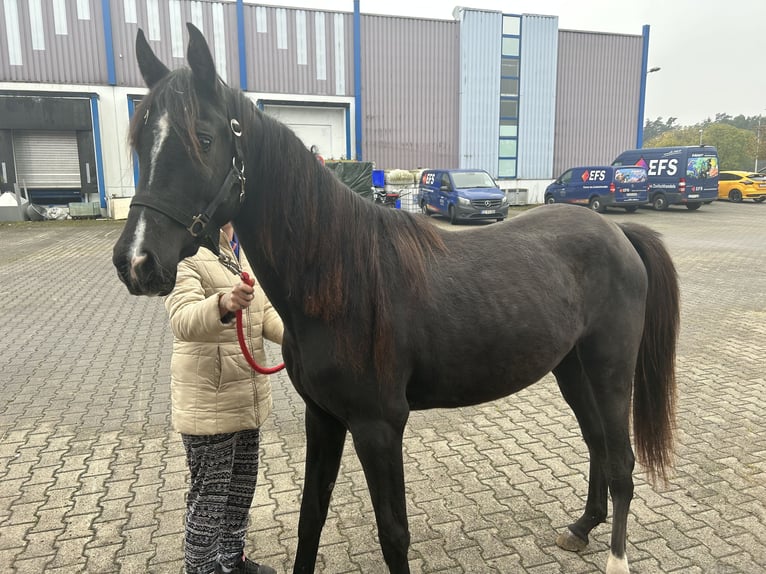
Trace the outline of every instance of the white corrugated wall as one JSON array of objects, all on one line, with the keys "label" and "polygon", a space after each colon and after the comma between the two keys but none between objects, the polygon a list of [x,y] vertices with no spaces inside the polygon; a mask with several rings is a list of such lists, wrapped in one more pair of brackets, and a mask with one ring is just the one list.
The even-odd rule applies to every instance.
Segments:
[{"label": "white corrugated wall", "polygon": [[502,13],[464,9],[459,11],[460,33],[460,121],[459,154],[460,167],[483,169],[496,177],[498,169],[499,111],[499,100],[501,71]]},{"label": "white corrugated wall", "polygon": [[555,129],[557,62],[558,54],[558,18],[553,16],[523,15],[522,20],[519,99],[519,123],[517,177],[521,179],[547,179],[553,176],[553,156]]}]

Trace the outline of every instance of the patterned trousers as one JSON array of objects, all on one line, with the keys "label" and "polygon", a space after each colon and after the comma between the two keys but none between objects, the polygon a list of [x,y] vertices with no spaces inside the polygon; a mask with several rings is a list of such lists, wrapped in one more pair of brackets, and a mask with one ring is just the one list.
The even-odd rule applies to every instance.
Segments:
[{"label": "patterned trousers", "polygon": [[211,574],[217,561],[228,567],[239,561],[243,553],[249,517],[249,512],[256,486],[259,460],[259,429],[254,429],[225,434],[199,436],[182,434],[190,476],[190,489],[187,496],[185,535],[185,565],[187,574]]}]

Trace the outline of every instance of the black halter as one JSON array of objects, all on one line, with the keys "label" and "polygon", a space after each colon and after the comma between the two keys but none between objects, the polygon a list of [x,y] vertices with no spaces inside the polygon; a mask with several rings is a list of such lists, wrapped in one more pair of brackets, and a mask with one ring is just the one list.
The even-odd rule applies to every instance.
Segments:
[{"label": "black halter", "polygon": [[229,197],[232,190],[239,184],[239,200],[241,204],[244,199],[246,179],[244,173],[245,169],[241,145],[242,128],[237,118],[230,118],[230,127],[233,135],[232,140],[233,154],[232,165],[217,194],[204,211],[193,216],[177,208],[175,204],[155,195],[144,194],[136,195],[131,202],[130,207],[137,206],[145,207],[161,213],[185,227],[194,238],[199,238],[201,243],[217,255],[219,254],[217,227],[211,225],[215,213],[219,206]]}]

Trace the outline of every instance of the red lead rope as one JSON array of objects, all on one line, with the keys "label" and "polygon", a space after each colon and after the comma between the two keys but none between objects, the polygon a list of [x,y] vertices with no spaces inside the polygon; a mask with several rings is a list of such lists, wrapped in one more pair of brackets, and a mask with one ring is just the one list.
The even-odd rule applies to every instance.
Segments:
[{"label": "red lead rope", "polygon": [[[242,311],[241,309],[236,312],[236,323],[237,335],[241,350],[251,368],[261,374],[273,374],[283,369],[285,366],[284,362],[272,367],[261,367],[253,358],[247,346],[244,335]],[[241,272],[241,280],[251,286],[256,282],[251,278],[247,272]]]}]

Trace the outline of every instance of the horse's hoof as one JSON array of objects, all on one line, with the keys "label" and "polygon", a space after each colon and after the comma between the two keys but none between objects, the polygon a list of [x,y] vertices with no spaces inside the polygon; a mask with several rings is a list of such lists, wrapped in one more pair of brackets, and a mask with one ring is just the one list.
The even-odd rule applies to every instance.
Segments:
[{"label": "horse's hoof", "polygon": [[607,563],[606,574],[630,574],[627,557],[618,558],[610,552],[610,554]]},{"label": "horse's hoof", "polygon": [[581,538],[573,533],[573,532],[568,528],[557,537],[556,544],[561,548],[568,551],[579,552],[586,548],[588,544],[588,541]]}]

